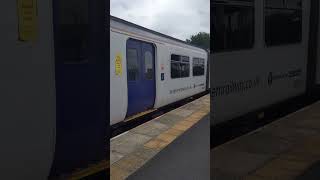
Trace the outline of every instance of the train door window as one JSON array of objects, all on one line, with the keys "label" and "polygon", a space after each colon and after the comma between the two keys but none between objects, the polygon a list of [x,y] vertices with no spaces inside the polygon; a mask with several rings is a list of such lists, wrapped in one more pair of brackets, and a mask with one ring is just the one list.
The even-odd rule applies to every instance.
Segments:
[{"label": "train door window", "polygon": [[204,75],[205,68],[204,61],[205,63],[204,59],[200,58],[193,58],[193,76],[200,76]]},{"label": "train door window", "polygon": [[181,70],[181,77],[189,77],[190,73],[190,66],[189,57],[187,56],[181,56],[181,64],[180,62]]},{"label": "train door window", "polygon": [[145,78],[151,80],[153,79],[153,57],[151,52],[150,51],[146,51],[144,55],[144,59],[145,71],[144,69]]},{"label": "train door window", "polygon": [[134,81],[138,80],[139,76],[139,71],[138,54],[137,49],[129,49],[131,48],[127,49],[127,65],[128,73],[127,78],[128,76],[128,81]]},{"label": "train door window", "polygon": [[215,52],[228,51],[252,48],[254,43],[254,0],[232,0],[228,1],[214,0],[212,4],[213,22],[212,35],[213,33],[213,51]]},{"label": "train door window", "polygon": [[180,56],[178,55],[172,54],[171,57],[171,78],[180,78]]},{"label": "train door window", "polygon": [[88,54],[88,35],[89,31],[88,14],[88,0],[71,0],[67,1],[60,1],[57,4],[58,7],[55,16],[56,19],[55,24],[55,39],[56,55],[58,60],[64,63],[80,63],[87,62]]},{"label": "train door window", "polygon": [[189,77],[190,73],[190,63],[189,58],[188,56],[184,56],[172,54],[171,57],[171,78],[178,78]]},{"label": "train door window", "polygon": [[288,0],[284,1],[274,0],[265,0],[265,6],[264,10],[265,18],[265,42],[267,46],[272,46],[286,44],[292,44],[301,42],[302,38],[302,0]]}]

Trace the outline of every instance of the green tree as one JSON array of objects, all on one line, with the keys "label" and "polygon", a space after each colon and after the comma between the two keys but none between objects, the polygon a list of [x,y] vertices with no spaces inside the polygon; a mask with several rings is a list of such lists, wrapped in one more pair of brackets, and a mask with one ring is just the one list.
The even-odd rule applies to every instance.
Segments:
[{"label": "green tree", "polygon": [[199,32],[198,34],[194,35],[191,36],[190,39],[186,39],[186,42],[191,44],[194,45],[201,47],[207,50],[211,49],[210,48],[210,37],[209,33],[203,32]]}]

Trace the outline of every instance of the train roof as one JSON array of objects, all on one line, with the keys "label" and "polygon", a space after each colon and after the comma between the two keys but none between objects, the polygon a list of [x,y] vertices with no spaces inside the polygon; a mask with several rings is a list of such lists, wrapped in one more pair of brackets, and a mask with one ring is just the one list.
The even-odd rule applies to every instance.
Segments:
[{"label": "train roof", "polygon": [[183,44],[197,48],[198,48],[205,51],[207,54],[208,52],[208,51],[202,47],[187,43],[188,42],[169,36],[161,33],[144,27],[130,22],[119,18],[114,16],[111,16],[110,14],[110,20],[118,22],[135,28],[151,33],[159,36],[165,38],[178,42]]}]

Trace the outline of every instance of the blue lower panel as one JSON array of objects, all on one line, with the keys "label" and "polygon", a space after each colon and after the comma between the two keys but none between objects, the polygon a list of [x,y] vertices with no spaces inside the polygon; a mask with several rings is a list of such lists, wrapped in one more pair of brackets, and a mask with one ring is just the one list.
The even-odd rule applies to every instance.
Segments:
[{"label": "blue lower panel", "polygon": [[[86,168],[90,164],[96,163],[107,158],[106,155],[106,150],[107,144],[106,140],[108,125],[106,113],[107,101],[105,84],[101,83],[101,77],[99,82],[99,78],[91,78],[94,76],[98,77],[100,74],[93,74],[89,67],[79,67],[69,68],[61,72],[56,75],[57,81],[57,110],[56,133],[56,142],[54,160],[52,167],[50,176],[55,177],[63,174],[67,174],[77,169]],[[92,87],[94,87],[95,92],[92,92]],[[76,88],[82,85],[81,89]],[[72,77],[73,74],[78,77]]]}]

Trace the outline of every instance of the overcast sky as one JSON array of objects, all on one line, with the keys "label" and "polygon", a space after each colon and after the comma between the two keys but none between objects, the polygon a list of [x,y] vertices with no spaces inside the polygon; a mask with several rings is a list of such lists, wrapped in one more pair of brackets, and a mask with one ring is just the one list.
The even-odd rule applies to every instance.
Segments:
[{"label": "overcast sky", "polygon": [[111,0],[110,5],[110,11],[111,15],[159,32],[163,33],[170,36],[183,40],[185,40],[191,36],[200,32],[210,32],[210,0]]}]

